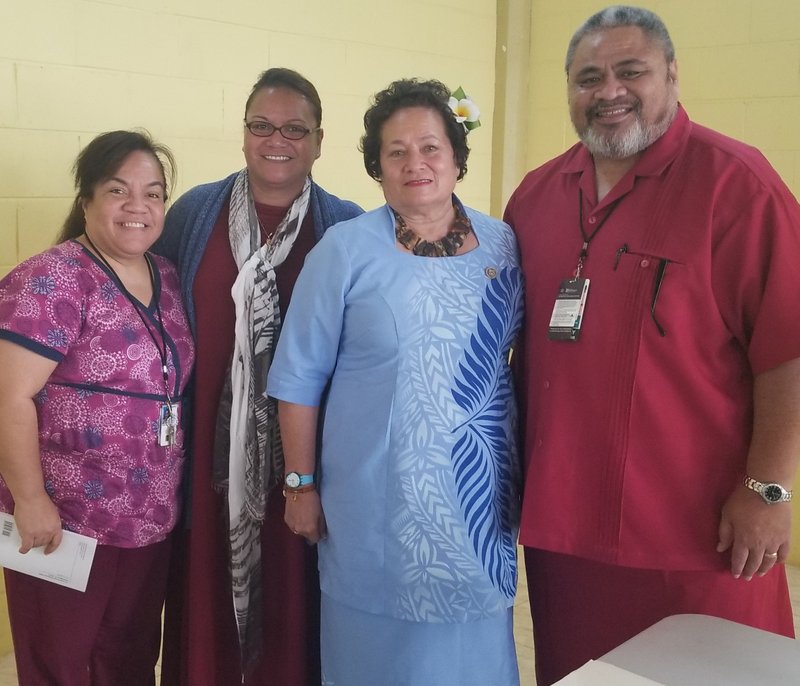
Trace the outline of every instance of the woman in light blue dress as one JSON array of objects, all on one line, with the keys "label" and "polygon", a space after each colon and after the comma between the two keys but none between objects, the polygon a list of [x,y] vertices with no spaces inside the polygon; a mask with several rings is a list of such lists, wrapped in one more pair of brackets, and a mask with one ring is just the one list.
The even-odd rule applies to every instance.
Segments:
[{"label": "woman in light blue dress", "polygon": [[519,472],[515,437],[516,415],[507,355],[521,322],[522,284],[514,236],[506,224],[463,206],[452,192],[466,171],[466,130],[448,106],[449,92],[439,81],[402,80],[377,94],[366,116],[362,146],[367,172],[381,183],[387,205],[331,228],[309,255],[298,280],[269,375],[268,393],[278,399],[285,458],[286,522],[295,533],[318,545],[322,596],[322,683],[327,686],[516,686],[519,682],[512,630],[512,608],[515,594]]}]

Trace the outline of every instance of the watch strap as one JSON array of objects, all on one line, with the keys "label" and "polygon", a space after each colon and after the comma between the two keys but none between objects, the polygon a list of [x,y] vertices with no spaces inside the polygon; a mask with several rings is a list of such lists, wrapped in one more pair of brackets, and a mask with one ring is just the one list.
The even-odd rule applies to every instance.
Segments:
[{"label": "watch strap", "polygon": [[792,500],[793,492],[784,488],[782,485],[774,482],[761,482],[745,474],[742,482],[745,487],[759,494],[766,503],[773,504],[783,502],[788,502]]},{"label": "watch strap", "polygon": [[313,484],[315,479],[313,474],[300,474],[300,487],[301,487]]},{"label": "watch strap", "polygon": [[[295,490],[313,485],[315,481],[314,474],[302,474],[298,472],[288,472],[284,478],[284,487],[288,490]],[[297,483],[296,485],[290,485],[289,481],[291,477],[296,477]],[[295,481],[295,478],[290,480]]]}]

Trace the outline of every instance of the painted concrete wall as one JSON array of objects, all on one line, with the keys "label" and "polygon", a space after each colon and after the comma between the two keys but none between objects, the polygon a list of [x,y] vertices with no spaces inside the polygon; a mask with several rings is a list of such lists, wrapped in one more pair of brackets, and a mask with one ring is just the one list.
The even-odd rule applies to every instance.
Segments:
[{"label": "painted concrete wall", "polygon": [[80,148],[99,132],[121,128],[144,127],[174,150],[179,163],[178,194],[199,183],[215,180],[243,166],[241,147],[243,109],[248,91],[260,72],[273,65],[295,68],[315,83],[323,101],[324,151],[314,170],[315,178],[328,190],[370,209],[383,202],[379,187],[366,175],[357,147],[370,95],[398,77],[438,78],[454,89],[461,85],[484,110],[481,128],[471,135],[470,172],[457,191],[468,204],[488,211],[494,80],[495,0],[294,0],[290,3],[261,0],[0,0],[0,276],[26,257],[50,246],[73,196],[69,169]]}]

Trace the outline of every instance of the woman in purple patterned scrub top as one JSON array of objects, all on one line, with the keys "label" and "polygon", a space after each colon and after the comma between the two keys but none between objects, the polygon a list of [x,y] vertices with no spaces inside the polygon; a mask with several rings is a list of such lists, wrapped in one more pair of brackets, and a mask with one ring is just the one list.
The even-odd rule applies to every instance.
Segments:
[{"label": "woman in purple patterned scrub top", "polygon": [[63,529],[92,537],[99,541],[85,593],[5,569],[8,606],[20,683],[109,686],[153,684],[160,643],[160,623],[170,551],[170,533],[179,514],[178,490],[183,462],[181,398],[194,361],[194,347],[180,296],[176,271],[169,261],[146,252],[162,232],[169,179],[175,175],[172,154],[140,132],[117,131],[99,135],[80,153],[75,164],[77,195],[56,246],[23,262],[0,282],[0,508],[14,515],[23,553],[41,547],[47,555],[60,545]]},{"label": "woman in purple patterned scrub top", "polygon": [[[298,279],[269,374],[267,393],[279,399],[279,416],[286,463],[286,521],[293,532],[318,545],[322,599],[321,637],[322,683],[326,686],[374,686],[382,683],[409,686],[518,686],[519,680],[512,630],[512,610],[516,587],[516,536],[519,506],[515,416],[508,352],[522,320],[522,282],[514,236],[506,224],[462,205],[452,192],[466,171],[467,149],[465,129],[448,106],[449,92],[440,82],[403,80],[378,93],[366,116],[362,147],[367,172],[381,183],[387,205],[332,227],[310,253]],[[319,465],[315,448],[318,422],[323,425]]]}]

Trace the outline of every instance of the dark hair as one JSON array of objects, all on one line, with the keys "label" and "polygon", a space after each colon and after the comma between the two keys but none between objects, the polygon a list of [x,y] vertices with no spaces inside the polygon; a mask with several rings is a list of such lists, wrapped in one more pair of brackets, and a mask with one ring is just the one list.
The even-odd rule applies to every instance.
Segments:
[{"label": "dark hair", "polygon": [[382,126],[397,111],[404,108],[421,107],[432,109],[441,115],[444,127],[453,149],[455,162],[460,171],[457,180],[461,180],[467,172],[467,159],[469,155],[469,148],[466,141],[466,131],[463,125],[456,121],[454,113],[449,105],[450,91],[444,84],[436,80],[401,79],[392,83],[386,88],[373,96],[371,105],[364,115],[364,124],[365,132],[360,141],[359,149],[363,154],[365,168],[368,174],[377,181],[381,181],[380,155]]},{"label": "dark hair", "polygon": [[318,128],[322,123],[322,107],[319,95],[314,85],[307,79],[296,71],[286,68],[275,67],[264,71],[253,86],[246,102],[245,109],[245,117],[254,98],[259,91],[265,88],[286,88],[296,92],[307,100],[311,106]]},{"label": "dark hair", "polygon": [[605,8],[588,18],[578,29],[571,39],[567,50],[565,62],[565,71],[569,72],[578,44],[587,34],[604,29],[632,26],[640,28],[649,38],[661,44],[668,65],[675,60],[675,52],[673,44],[665,24],[656,14],[649,10],[632,6],[616,5]]},{"label": "dark hair", "polygon": [[119,130],[100,134],[89,143],[79,154],[73,166],[74,181],[77,192],[70,212],[65,221],[57,239],[58,243],[80,236],[85,231],[85,222],[83,202],[92,199],[97,185],[110,179],[120,168],[131,154],[138,151],[150,153],[160,166],[165,187],[165,203],[173,187],[176,171],[175,159],[167,147],[154,141],[146,130],[132,131]]}]

